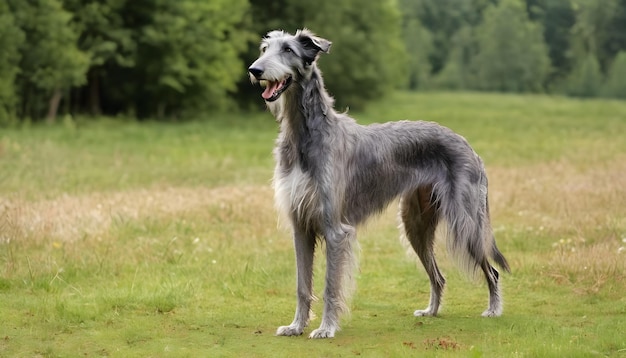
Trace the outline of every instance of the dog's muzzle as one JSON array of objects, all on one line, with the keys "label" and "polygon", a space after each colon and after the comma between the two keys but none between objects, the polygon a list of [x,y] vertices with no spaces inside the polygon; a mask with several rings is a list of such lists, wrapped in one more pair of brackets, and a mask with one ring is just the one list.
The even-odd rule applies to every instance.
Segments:
[{"label": "dog's muzzle", "polygon": [[248,71],[265,89],[262,94],[263,99],[268,102],[272,102],[278,99],[283,92],[287,89],[292,82],[292,76],[288,75],[284,78],[278,81],[274,81],[267,79],[263,78],[264,70],[261,68],[251,66]]}]

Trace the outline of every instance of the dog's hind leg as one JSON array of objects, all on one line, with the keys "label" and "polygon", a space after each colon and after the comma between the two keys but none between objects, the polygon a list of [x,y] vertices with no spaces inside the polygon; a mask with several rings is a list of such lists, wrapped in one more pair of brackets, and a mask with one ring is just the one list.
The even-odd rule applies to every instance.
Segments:
[{"label": "dog's hind leg", "polygon": [[[503,307],[499,282],[499,272],[484,258],[481,264],[481,268],[485,276],[489,290],[489,305],[487,310],[482,313],[482,317],[492,317],[501,316],[503,309]],[[493,259],[501,268],[510,273],[510,268],[508,262],[497,247],[491,228],[489,213],[489,207],[487,198],[485,198],[487,219],[485,223],[487,229],[485,235],[490,235],[485,237],[487,242],[491,243],[491,255]]]},{"label": "dog's hind leg", "polygon": [[500,293],[499,282],[499,273],[494,267],[489,264],[487,260],[484,260],[480,267],[485,275],[488,286],[489,292],[489,305],[487,310],[482,313],[482,317],[496,317],[501,315],[503,310],[501,297]]},{"label": "dog's hind leg", "polygon": [[296,257],[297,275],[297,305],[294,320],[290,325],[278,327],[276,334],[278,336],[290,336],[301,335],[309,322],[311,303],[314,299],[313,292],[313,267],[314,253],[316,242],[316,238],[314,233],[300,228],[294,228],[294,244]]},{"label": "dog's hind leg", "polygon": [[[469,242],[474,241],[474,244],[466,244],[467,253],[475,269],[480,267],[485,277],[489,292],[489,301],[488,308],[482,314],[483,317],[496,317],[502,315],[503,307],[499,282],[500,274],[490,263],[488,259],[488,254],[484,251],[490,251],[495,261],[501,265],[507,272],[510,269],[506,260],[496,247],[494,238],[490,226],[490,222],[488,214],[484,217],[478,217],[471,221],[480,225],[479,231],[478,240],[470,240]],[[479,245],[476,241],[480,241]]]},{"label": "dog's hind leg", "polygon": [[322,321],[319,328],[315,330],[310,334],[309,338],[332,338],[337,330],[339,330],[339,319],[341,313],[347,313],[349,310],[347,301],[354,288],[353,271],[356,265],[356,259],[354,251],[354,245],[356,245],[356,235],[355,230],[352,226],[341,224],[339,228],[327,230],[325,235],[327,263],[326,270],[326,276],[324,296],[324,307]]},{"label": "dog's hind leg", "polygon": [[400,205],[400,213],[406,236],[411,245],[417,254],[425,269],[430,279],[430,299],[428,307],[422,310],[415,310],[414,316],[435,316],[438,312],[445,283],[445,280],[438,267],[435,259],[434,248],[435,231],[438,223],[438,214],[432,191],[432,186],[422,186],[402,197]]}]

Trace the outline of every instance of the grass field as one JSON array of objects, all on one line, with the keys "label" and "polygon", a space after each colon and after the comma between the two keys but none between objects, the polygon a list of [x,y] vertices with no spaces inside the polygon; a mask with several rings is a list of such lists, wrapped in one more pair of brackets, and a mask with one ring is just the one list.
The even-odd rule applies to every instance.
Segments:
[{"label": "grass field", "polygon": [[[0,130],[0,357],[124,356],[151,357],[183,356],[312,357],[391,356],[553,357],[626,356],[626,102],[566,99],[562,97],[442,93],[398,93],[354,116],[362,123],[402,119],[434,120],[464,135],[485,160],[490,181],[490,204],[498,245],[509,261],[514,273],[502,276],[506,310],[501,318],[487,319],[479,317],[488,302],[486,284],[465,279],[439,246],[438,253],[448,284],[441,314],[435,318],[413,318],[412,311],[427,306],[429,289],[425,272],[399,243],[394,206],[359,231],[361,249],[358,288],[351,305],[353,314],[343,320],[343,328],[333,340],[274,337],[276,327],[290,323],[295,305],[295,267],[290,236],[277,227],[270,184],[273,167],[271,149],[278,128],[268,113],[217,116],[187,123],[138,123],[109,120]],[[322,293],[323,261],[321,253],[316,263],[316,292]],[[315,313],[321,314],[321,301],[314,304]]]}]

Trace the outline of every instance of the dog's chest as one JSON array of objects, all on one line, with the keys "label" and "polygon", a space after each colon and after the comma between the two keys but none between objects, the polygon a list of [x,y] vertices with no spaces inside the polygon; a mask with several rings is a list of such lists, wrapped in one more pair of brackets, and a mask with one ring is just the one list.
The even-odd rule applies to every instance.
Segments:
[{"label": "dog's chest", "polygon": [[278,210],[285,219],[294,220],[305,223],[308,225],[319,217],[321,210],[319,203],[318,192],[314,182],[308,174],[302,171],[299,165],[293,165],[286,169],[279,160],[276,167],[273,182],[275,193],[275,203]]}]

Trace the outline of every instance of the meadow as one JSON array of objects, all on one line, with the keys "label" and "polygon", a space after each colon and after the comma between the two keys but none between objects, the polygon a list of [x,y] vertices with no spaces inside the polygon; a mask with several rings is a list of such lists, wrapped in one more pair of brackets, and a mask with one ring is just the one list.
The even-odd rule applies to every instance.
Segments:
[{"label": "meadow", "polygon": [[[340,333],[328,340],[273,336],[277,326],[290,323],[295,307],[295,266],[290,234],[278,226],[270,183],[273,169],[272,147],[278,127],[269,113],[214,115],[183,123],[139,122],[110,118],[94,121],[67,118],[56,126],[34,125],[0,130],[0,356],[13,357],[121,356],[125,357],[246,356],[376,357],[385,356],[555,357],[626,356],[626,101],[580,100],[549,96],[460,93],[396,93],[354,115],[362,124],[401,119],[434,120],[464,135],[485,161],[490,183],[490,208],[498,246],[510,262],[513,273],[502,275],[505,309],[501,318],[480,318],[487,303],[487,285],[462,275],[440,245],[436,250],[448,283],[440,316],[415,318],[412,311],[426,307],[430,288],[424,270],[399,241],[395,204],[359,230],[360,264],[351,315],[343,319]],[[317,251],[315,292],[323,291],[324,254]],[[322,299],[313,306],[317,316],[305,334],[318,325]]]}]

